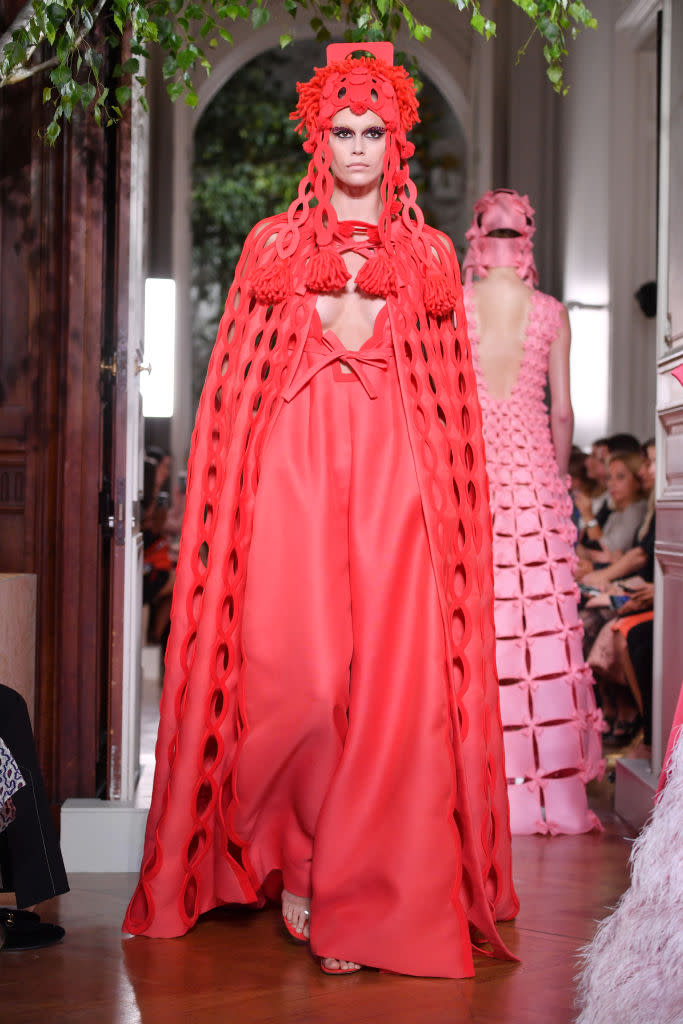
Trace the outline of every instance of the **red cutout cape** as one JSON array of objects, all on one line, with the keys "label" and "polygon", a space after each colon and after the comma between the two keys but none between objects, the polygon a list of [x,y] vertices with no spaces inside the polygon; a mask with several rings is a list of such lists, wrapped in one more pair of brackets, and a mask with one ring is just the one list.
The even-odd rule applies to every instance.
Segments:
[{"label": "red cutout cape", "polygon": [[[269,305],[255,298],[249,281],[256,270],[275,265],[277,234],[286,229],[286,214],[259,222],[246,241],[226,303],[198,411],[189,460],[186,510],[178,563],[156,756],[156,771],[140,878],[126,916],[123,930],[154,936],[177,936],[192,927],[200,913],[227,902],[262,904],[269,894],[250,872],[248,850],[230,830],[232,780],[243,723],[239,697],[241,615],[260,457],[282,403],[281,391],[298,366],[317,299],[303,284],[307,262],[315,251],[313,231],[305,224],[291,268],[290,296]],[[414,251],[409,232],[399,219],[392,226],[397,295],[386,297],[399,382],[424,512],[450,662],[449,694],[454,838],[462,867],[450,893],[465,926],[461,949],[444,953],[450,967],[407,972],[468,976],[474,972],[468,929],[480,932],[498,957],[510,958],[493,921],[514,917],[519,907],[512,883],[509,820],[495,655],[491,529],[480,412],[469,347],[458,265],[449,239],[425,225],[423,232],[450,295],[455,296],[454,316],[430,317],[425,308],[425,272]],[[429,865],[412,865],[415,871],[429,871]]]}]

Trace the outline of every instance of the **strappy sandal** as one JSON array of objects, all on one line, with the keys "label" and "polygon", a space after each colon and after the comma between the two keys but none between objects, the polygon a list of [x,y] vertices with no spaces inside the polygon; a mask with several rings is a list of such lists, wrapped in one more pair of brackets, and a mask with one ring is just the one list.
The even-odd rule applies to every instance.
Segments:
[{"label": "strappy sandal", "polygon": [[[285,930],[286,936],[298,945],[307,945],[310,939],[304,934],[303,929],[299,931],[294,926],[285,916],[283,905],[281,918]],[[294,904],[298,909],[299,913],[303,914],[305,918],[303,928],[308,923],[310,932],[310,910],[298,904]],[[287,892],[287,896],[290,897],[296,895],[284,889],[282,893]]]},{"label": "strappy sandal", "polygon": [[[304,945],[308,944],[308,938],[306,938],[302,932],[297,931],[291,923],[282,915],[282,922],[288,937],[299,945]],[[307,921],[310,917],[310,911],[304,911]]]}]

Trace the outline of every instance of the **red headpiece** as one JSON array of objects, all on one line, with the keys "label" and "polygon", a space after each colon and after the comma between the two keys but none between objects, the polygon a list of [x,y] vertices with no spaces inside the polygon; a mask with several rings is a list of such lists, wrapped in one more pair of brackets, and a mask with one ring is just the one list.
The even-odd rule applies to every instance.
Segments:
[{"label": "red headpiece", "polygon": [[[356,115],[371,109],[386,126],[386,146],[381,187],[382,210],[378,223],[380,250],[364,264],[356,277],[357,286],[370,294],[384,297],[397,291],[391,235],[392,220],[399,216],[411,236],[413,249],[426,268],[427,276],[433,278],[431,251],[422,238],[424,219],[416,200],[417,191],[409,175],[407,160],[413,155],[414,147],[406,138],[406,133],[418,120],[418,105],[413,81],[403,67],[393,65],[393,45],[387,42],[371,43],[330,44],[327,48],[327,66],[316,69],[308,82],[298,84],[299,101],[289,118],[299,122],[296,130],[305,135],[304,150],[312,156],[307,174],[300,184],[297,197],[289,207],[287,227],[277,239],[277,252],[282,262],[295,255],[298,249],[301,230],[311,216],[317,251],[308,260],[305,279],[308,289],[320,292],[336,291],[344,287],[350,276],[340,254],[331,244],[339,228],[336,214],[331,202],[334,183],[330,168],[332,157],[328,142],[332,119],[338,111],[348,108]],[[269,300],[285,296],[288,286],[288,275],[283,268],[271,267],[258,275],[254,288],[256,294]],[[443,313],[452,297],[446,296],[429,311]],[[430,295],[434,290],[434,281],[429,281]]]},{"label": "red headpiece", "polygon": [[[466,283],[471,282],[473,276],[486,277],[490,267],[511,266],[515,268],[519,277],[530,285],[538,284],[538,276],[533,258],[534,212],[527,196],[523,196],[511,189],[497,189],[486,193],[475,203],[472,224],[466,234],[470,247],[463,263],[463,272]],[[515,237],[495,237],[490,234],[503,228],[517,233]]]}]

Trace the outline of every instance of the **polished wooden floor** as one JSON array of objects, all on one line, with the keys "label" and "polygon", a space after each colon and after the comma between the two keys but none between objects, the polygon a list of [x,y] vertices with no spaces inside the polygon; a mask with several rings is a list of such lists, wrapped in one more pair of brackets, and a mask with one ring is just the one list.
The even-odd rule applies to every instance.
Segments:
[{"label": "polished wooden floor", "polygon": [[517,922],[501,927],[504,940],[522,961],[517,965],[477,957],[475,978],[457,981],[406,978],[369,971],[344,979],[325,977],[307,951],[283,941],[275,908],[261,912],[213,912],[183,939],[159,940],[122,936],[119,926],[135,880],[132,875],[81,874],[71,877],[72,892],[41,907],[44,919],[60,922],[68,931],[63,944],[34,952],[0,953],[0,1021],[16,1024],[79,1022],[86,1024],[209,1024],[248,1024],[252,1022],[306,1024],[455,1024],[568,1024],[572,1019],[577,950],[592,937],[596,926],[627,885],[631,831],[611,813],[609,785],[603,782],[592,801],[605,823],[605,833],[573,837],[518,837],[514,839],[515,876],[522,907]]}]

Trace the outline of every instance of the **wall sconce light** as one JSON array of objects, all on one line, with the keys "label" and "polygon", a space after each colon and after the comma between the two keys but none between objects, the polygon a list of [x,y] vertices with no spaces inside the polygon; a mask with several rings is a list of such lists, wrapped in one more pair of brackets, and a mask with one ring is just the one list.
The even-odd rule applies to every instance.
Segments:
[{"label": "wall sconce light", "polygon": [[162,278],[148,278],[145,282],[144,351],[142,371],[148,371],[140,376],[140,388],[143,404],[143,416],[147,418],[171,418],[174,410],[174,388],[176,316],[175,301],[175,280]]}]

